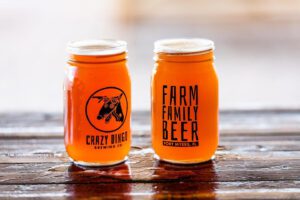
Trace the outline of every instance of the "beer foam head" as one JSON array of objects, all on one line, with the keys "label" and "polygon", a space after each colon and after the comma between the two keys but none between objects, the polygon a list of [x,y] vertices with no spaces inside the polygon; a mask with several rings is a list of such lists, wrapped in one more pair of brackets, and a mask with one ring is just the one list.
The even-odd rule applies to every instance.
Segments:
[{"label": "beer foam head", "polygon": [[112,55],[122,53],[127,51],[127,43],[124,41],[116,40],[105,39],[101,40],[90,40],[74,41],[69,43],[67,47],[67,52],[71,54],[80,55]]},{"label": "beer foam head", "polygon": [[180,38],[176,39],[165,39],[156,41],[154,45],[154,52],[157,53],[175,53],[173,54],[182,53],[193,53],[206,51],[214,49],[214,45],[213,41],[207,39],[195,38],[188,39],[186,38]]}]

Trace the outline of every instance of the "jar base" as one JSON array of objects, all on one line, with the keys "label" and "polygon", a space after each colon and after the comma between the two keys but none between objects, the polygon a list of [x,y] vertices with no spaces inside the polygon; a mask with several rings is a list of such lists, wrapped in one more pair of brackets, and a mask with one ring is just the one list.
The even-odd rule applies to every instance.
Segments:
[{"label": "jar base", "polygon": [[75,165],[87,167],[103,167],[116,165],[120,164],[124,162],[128,159],[127,155],[123,160],[111,162],[102,163],[96,162],[92,162],[78,161],[72,160],[72,161]]},{"label": "jar base", "polygon": [[154,156],[155,159],[165,162],[173,164],[186,165],[198,164],[207,162],[211,160],[214,160],[215,159],[215,155],[214,155],[210,158],[206,160],[198,161],[182,161],[174,160],[164,159],[160,158],[156,153]]}]

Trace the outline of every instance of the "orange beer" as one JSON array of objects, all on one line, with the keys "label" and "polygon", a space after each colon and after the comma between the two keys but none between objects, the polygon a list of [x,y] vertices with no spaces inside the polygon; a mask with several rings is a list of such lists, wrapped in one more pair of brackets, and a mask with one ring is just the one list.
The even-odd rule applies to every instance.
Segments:
[{"label": "orange beer", "polygon": [[131,85],[128,70],[126,65],[127,59],[127,51],[126,42],[113,40],[89,40],[85,41],[71,42],[68,46],[68,51],[70,55],[66,72],[66,77],[64,86],[65,98],[64,114],[65,124],[65,144],[67,152],[74,162],[81,165],[96,166],[117,164],[125,160],[130,149],[131,137],[130,127],[131,105]]},{"label": "orange beer", "polygon": [[151,87],[152,93],[152,145],[157,157],[162,160],[173,163],[190,164],[204,162],[209,160],[213,157],[218,145],[218,81],[213,62],[214,58],[213,50],[214,46],[212,41],[204,39],[167,39],[155,42],[155,66],[153,71]]}]

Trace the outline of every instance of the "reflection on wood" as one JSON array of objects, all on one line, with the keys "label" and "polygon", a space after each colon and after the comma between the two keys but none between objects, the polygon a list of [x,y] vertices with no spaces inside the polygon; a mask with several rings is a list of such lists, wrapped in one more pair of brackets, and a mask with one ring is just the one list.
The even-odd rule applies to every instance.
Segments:
[{"label": "reflection on wood", "polygon": [[[222,123],[233,124],[235,117],[241,117],[241,121],[247,130],[242,133],[229,131],[222,134],[215,160],[197,165],[175,165],[159,161],[153,158],[153,152],[150,146],[150,133],[148,129],[142,129],[134,131],[133,144],[128,160],[124,163],[110,167],[98,168],[80,167],[70,163],[64,149],[63,138],[59,135],[53,136],[51,131],[45,131],[54,126],[61,127],[61,118],[56,115],[27,115],[26,120],[20,120],[26,115],[2,115],[0,124],[1,128],[30,127],[38,127],[46,129],[40,136],[21,133],[0,134],[0,198],[57,198],[61,199],[68,198],[92,198],[103,197],[115,199],[138,199],[142,198],[151,199],[192,198],[215,199],[297,199],[300,194],[300,132],[292,131],[286,131],[281,127],[280,131],[276,131],[279,125],[271,122],[267,127],[276,132],[269,131],[254,133],[256,129],[251,133],[254,116],[259,116],[258,124],[273,120],[278,122],[282,121],[287,122],[283,126],[290,130],[286,124],[297,127],[296,123],[299,119],[300,112],[283,113],[278,112],[259,112],[254,115],[253,112],[229,112],[223,115]],[[135,115],[134,127],[142,127],[148,123],[148,115],[139,113]]]}]

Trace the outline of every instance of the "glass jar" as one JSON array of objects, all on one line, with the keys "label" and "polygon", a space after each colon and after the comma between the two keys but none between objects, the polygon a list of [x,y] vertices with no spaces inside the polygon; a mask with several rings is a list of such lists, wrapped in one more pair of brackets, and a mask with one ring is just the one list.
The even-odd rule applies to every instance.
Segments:
[{"label": "glass jar", "polygon": [[167,39],[155,42],[155,65],[152,76],[151,88],[152,96],[152,145],[157,157],[162,160],[173,163],[187,164],[191,164],[203,162],[210,160],[214,156],[218,143],[218,81],[214,66],[214,43],[206,39]]},{"label": "glass jar", "polygon": [[126,65],[127,59],[127,51],[126,42],[114,40],[88,40],[84,41],[71,42],[68,46],[68,51],[70,55],[66,72],[64,88],[65,97],[64,101],[65,137],[65,144],[67,152],[71,159],[76,163],[80,165],[94,166],[113,165],[124,161],[130,149],[131,137],[130,123],[131,113],[131,84],[128,70]]}]

